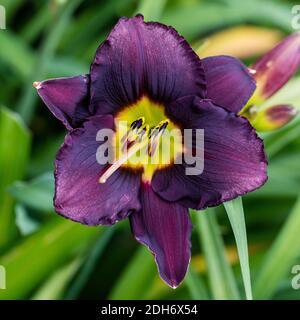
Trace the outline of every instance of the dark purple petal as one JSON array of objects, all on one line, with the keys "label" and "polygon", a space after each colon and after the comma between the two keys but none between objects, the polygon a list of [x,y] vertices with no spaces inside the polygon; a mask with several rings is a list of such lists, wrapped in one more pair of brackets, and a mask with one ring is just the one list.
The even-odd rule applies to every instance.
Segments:
[{"label": "dark purple petal", "polygon": [[196,95],[203,97],[205,93],[205,77],[201,62],[198,57],[183,38],[172,28],[159,23],[150,22],[144,23],[142,15],[130,19],[121,18],[106,40],[97,50],[94,62],[91,67],[91,102],[93,110],[100,114],[114,113],[121,107],[132,104],[144,95],[156,101],[165,103],[186,95]]},{"label": "dark purple petal", "polygon": [[212,100],[216,104],[225,108],[229,111],[237,113],[245,106],[255,90],[256,86],[255,81],[250,74],[248,70],[240,60],[229,56],[215,56],[213,57],[209,57],[202,60],[205,72],[207,84],[207,98]]},{"label": "dark purple petal", "polygon": [[96,152],[101,143],[96,140],[96,134],[100,128],[113,128],[113,116],[97,116],[89,119],[89,121],[85,122],[83,128],[79,128],[72,131],[66,136],[64,143],[57,155],[55,165],[56,165],[55,176],[55,197],[54,201],[56,211],[67,218],[87,225],[112,224],[127,217],[129,213],[140,209],[140,204],[138,198],[138,193],[140,185],[140,178],[138,174],[134,174],[124,169],[119,169],[103,184],[99,184],[99,179],[105,168],[105,165],[100,165],[96,160]]},{"label": "dark purple petal", "polygon": [[258,94],[262,96],[265,99],[271,96],[276,92],[294,75],[298,68],[300,63],[300,34],[296,32],[287,37],[255,63],[252,67],[255,73],[254,76],[257,80]]},{"label": "dark purple petal", "polygon": [[80,76],[65,78],[50,79],[42,82],[35,82],[34,84],[40,96],[51,112],[60,120],[61,120],[68,129],[72,129],[82,122],[86,118],[89,116],[88,106],[89,82],[89,75]]},{"label": "dark purple petal", "polygon": [[141,197],[142,211],[130,215],[130,220],[133,234],[138,241],[147,246],[154,255],[161,278],[172,288],[176,288],[184,278],[190,261],[190,249],[191,245],[190,240],[192,226],[189,218],[188,209],[175,202],[172,203],[165,201],[155,194],[149,184],[144,184],[141,190]]},{"label": "dark purple petal", "polygon": [[[174,165],[156,172],[153,177],[152,182],[152,186],[155,192],[165,199],[171,201],[178,201],[187,206],[199,209],[202,209],[208,206],[215,206],[223,202],[257,189],[264,184],[267,178],[266,171],[267,163],[262,140],[258,137],[255,131],[249,123],[247,119],[228,112],[224,109],[214,105],[208,100],[204,100],[189,98],[184,98],[169,106],[169,112],[171,112],[182,120],[185,128],[200,129],[204,129],[204,170],[202,174],[198,175],[187,175],[185,170],[188,166],[185,162],[181,165]],[[192,147],[195,151],[195,140]],[[191,110],[189,113],[184,110]]]}]

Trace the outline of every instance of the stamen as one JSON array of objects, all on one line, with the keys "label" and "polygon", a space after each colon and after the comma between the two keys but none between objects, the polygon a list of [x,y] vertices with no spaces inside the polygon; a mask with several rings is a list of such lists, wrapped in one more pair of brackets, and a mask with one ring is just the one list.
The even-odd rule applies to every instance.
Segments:
[{"label": "stamen", "polygon": [[143,117],[141,117],[131,123],[130,128],[126,133],[121,139],[122,144],[123,143],[126,141],[126,144],[131,142],[135,140],[137,138],[138,130],[144,124],[145,120],[145,118]]},{"label": "stamen", "polygon": [[163,121],[162,121],[160,126],[159,131],[164,131],[168,125],[169,123],[169,121],[167,120]]},{"label": "stamen", "polygon": [[149,126],[148,124],[146,125],[141,129],[140,129],[138,133],[138,138],[136,138],[140,141],[142,140],[145,134],[149,132]]},{"label": "stamen", "polygon": [[141,141],[145,133],[148,132],[150,126],[146,125],[144,127],[138,130],[137,128],[134,130],[134,134],[131,134],[127,135],[127,138],[124,142],[124,136],[121,140],[121,141],[123,144],[121,149],[123,153],[124,152],[130,148],[136,141],[139,142]]},{"label": "stamen", "polygon": [[163,134],[169,122],[168,120],[165,120],[161,122],[153,129],[149,138],[150,138],[150,142],[148,146],[148,152],[149,156],[153,156],[157,148],[160,138]]},{"label": "stamen", "polygon": [[111,165],[104,173],[100,178],[99,181],[99,183],[105,183],[108,178],[119,168],[132,156],[138,151],[144,147],[148,144],[148,139],[144,139],[142,142],[134,144],[129,150],[127,153],[126,153]]},{"label": "stamen", "polygon": [[110,176],[119,168],[131,157],[137,152],[143,148],[147,146],[148,155],[153,156],[157,148],[160,139],[168,125],[169,121],[167,120],[161,121],[158,125],[153,128],[149,135],[149,124],[143,125],[145,121],[142,117],[132,122],[132,123],[127,133],[122,137],[121,142],[124,143],[121,149],[124,154],[109,167],[103,174],[99,179],[99,183],[105,183]]}]

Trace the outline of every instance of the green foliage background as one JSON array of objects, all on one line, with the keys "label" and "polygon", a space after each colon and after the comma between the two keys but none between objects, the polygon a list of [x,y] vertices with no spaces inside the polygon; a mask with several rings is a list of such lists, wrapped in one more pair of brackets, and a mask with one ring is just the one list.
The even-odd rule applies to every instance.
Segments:
[{"label": "green foliage background", "polygon": [[[191,268],[183,284],[176,290],[170,289],[159,279],[153,257],[145,248],[137,244],[131,235],[128,222],[124,221],[110,228],[104,227],[90,228],[66,220],[54,214],[52,205],[53,189],[53,160],[65,133],[63,126],[53,117],[41,102],[32,86],[33,81],[53,77],[68,76],[87,73],[96,48],[121,16],[131,16],[137,12],[144,13],[146,20],[157,20],[173,26],[193,44],[213,33],[231,26],[246,24],[268,27],[286,34],[292,33],[291,16],[292,1],[250,0],[215,0],[211,1],[189,0],[97,0],[1,0],[0,4],[6,8],[7,30],[0,30],[0,262],[6,269],[7,290],[0,289],[0,299],[241,299],[245,298],[234,236],[223,206],[203,212],[191,212],[194,225]],[[250,266],[254,299],[300,299],[300,290],[294,290],[291,285],[293,265],[300,264],[300,121],[297,117],[292,123],[280,130],[263,136],[269,158],[269,181],[263,188],[243,198],[247,230]],[[300,78],[296,78],[272,99],[293,102],[295,107],[300,108]]]}]

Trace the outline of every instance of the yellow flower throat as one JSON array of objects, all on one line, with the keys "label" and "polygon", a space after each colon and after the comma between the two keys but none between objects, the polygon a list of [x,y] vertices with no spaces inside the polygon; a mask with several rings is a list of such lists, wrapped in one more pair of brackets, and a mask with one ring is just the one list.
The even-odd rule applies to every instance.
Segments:
[{"label": "yellow flower throat", "polygon": [[157,103],[152,102],[151,100],[144,96],[136,103],[127,107],[119,112],[115,117],[115,125],[116,131],[113,141],[114,159],[112,164],[108,169],[101,177],[99,183],[105,183],[109,176],[120,167],[126,167],[132,169],[137,169],[143,172],[142,177],[144,181],[150,181],[155,171],[169,165],[174,162],[175,158],[182,154],[182,136],[181,131],[165,114],[163,106]]}]

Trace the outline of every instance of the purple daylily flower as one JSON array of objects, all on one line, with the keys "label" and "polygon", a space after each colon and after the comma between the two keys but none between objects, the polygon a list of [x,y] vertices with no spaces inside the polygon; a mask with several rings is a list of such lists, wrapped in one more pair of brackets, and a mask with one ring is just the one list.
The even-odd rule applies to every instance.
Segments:
[{"label": "purple daylily flower", "polygon": [[[129,217],[133,234],[138,241],[147,246],[154,255],[161,278],[173,288],[177,287],[185,276],[190,260],[190,238],[192,229],[188,208],[201,209],[216,205],[259,188],[267,180],[266,171],[267,164],[262,142],[246,118],[237,115],[255,90],[255,82],[244,65],[237,59],[226,56],[217,56],[200,60],[184,39],[172,28],[159,23],[145,22],[140,14],[133,18],[121,18],[108,37],[97,50],[89,75],[48,80],[34,84],[40,96],[53,114],[64,123],[69,131],[55,161],[55,193],[54,202],[56,211],[67,218],[88,225],[109,225]],[[120,166],[106,179],[99,183],[108,166],[97,163],[95,155],[100,143],[95,138],[99,128],[110,128],[115,130],[120,114],[125,117],[136,106],[135,112],[142,111],[141,100],[146,98],[150,107],[150,114],[144,116],[150,124],[157,109],[167,120],[164,125],[170,122],[177,124],[181,128],[200,128],[205,130],[204,172],[200,175],[189,176],[185,174],[186,163],[157,167],[146,175],[144,170]]]}]

